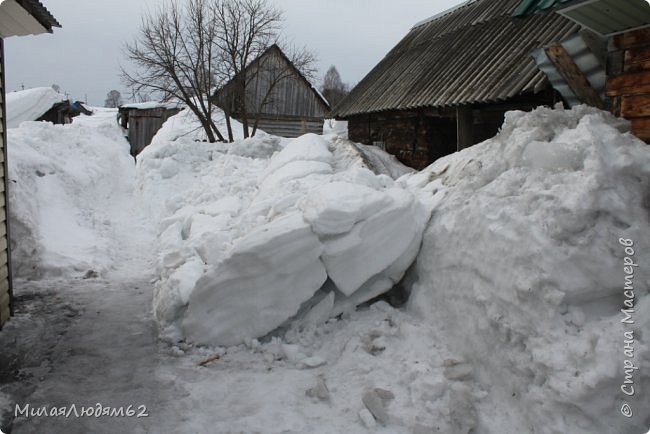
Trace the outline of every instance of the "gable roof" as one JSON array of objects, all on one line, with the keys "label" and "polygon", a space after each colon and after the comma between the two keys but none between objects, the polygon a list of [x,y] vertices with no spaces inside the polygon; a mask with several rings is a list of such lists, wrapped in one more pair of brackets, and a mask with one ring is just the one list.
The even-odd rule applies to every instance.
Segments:
[{"label": "gable roof", "polygon": [[352,115],[379,111],[451,106],[470,103],[494,102],[507,99],[522,93],[539,91],[547,85],[544,75],[537,67],[531,54],[534,49],[563,39],[578,31],[580,26],[555,13],[546,13],[524,18],[515,18],[511,15],[521,0],[473,0],[465,3],[447,12],[416,25],[354,89],[334,110],[334,116],[345,118]]},{"label": "gable roof", "polygon": [[[326,110],[329,110],[329,102],[324,97],[316,88],[293,63],[286,55],[277,44],[274,43],[265,50],[257,57],[248,64],[245,69],[244,72],[248,71],[260,63],[265,56],[270,55],[274,53],[280,56],[290,67],[294,73],[315,95],[317,100],[321,102]],[[234,77],[225,84],[225,85],[218,89],[213,94],[213,98],[218,99],[220,93],[231,86],[235,79]]]},{"label": "gable roof", "polygon": [[45,33],[46,32],[52,33],[54,27],[62,27],[59,23],[39,0],[0,0],[0,37],[19,36],[24,35]]}]

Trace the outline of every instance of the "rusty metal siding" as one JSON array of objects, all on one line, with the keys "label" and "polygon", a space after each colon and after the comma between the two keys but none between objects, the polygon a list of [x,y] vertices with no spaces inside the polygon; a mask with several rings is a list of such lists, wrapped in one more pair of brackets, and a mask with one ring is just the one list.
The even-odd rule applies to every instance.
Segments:
[{"label": "rusty metal siding", "polygon": [[580,26],[554,13],[547,13],[525,18],[513,18],[511,14],[520,0],[478,0],[462,6],[448,13],[415,26],[359,84],[344,101],[337,106],[334,115],[341,118],[359,114],[395,110],[406,110],[502,101],[525,92],[537,92],[544,86],[545,76],[536,66],[531,54],[534,49],[563,39],[577,32]]},{"label": "rusty metal siding", "polygon": [[13,312],[12,303],[12,293],[11,264],[9,240],[7,202],[7,180],[6,176],[7,172],[6,145],[6,119],[4,69],[4,42],[0,37],[0,149],[0,158],[2,159],[0,166],[0,328],[6,323]]}]

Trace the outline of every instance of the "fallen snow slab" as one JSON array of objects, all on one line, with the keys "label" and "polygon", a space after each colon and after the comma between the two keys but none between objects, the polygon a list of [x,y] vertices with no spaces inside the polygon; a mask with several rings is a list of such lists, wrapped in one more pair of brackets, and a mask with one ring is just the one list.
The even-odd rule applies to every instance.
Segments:
[{"label": "fallen snow slab", "polygon": [[[418,203],[416,198],[409,192],[402,189],[388,189],[383,192],[386,205],[365,219],[357,220],[350,230],[343,234],[321,238],[326,247],[322,257],[330,277],[341,292],[348,296],[356,291],[372,277],[386,270],[406,253],[415,241],[419,245],[422,233],[429,216],[428,211]],[[400,271],[404,273],[409,264]],[[416,257],[412,254],[411,261]],[[357,216],[363,216],[363,211]],[[327,212],[320,215],[327,216]]]},{"label": "fallen snow slab", "polygon": [[[647,431],[650,396],[650,340],[645,332],[650,329],[650,204],[650,147],[625,131],[626,123],[600,111],[582,106],[569,110],[538,108],[531,113],[509,112],[501,131],[495,138],[439,160],[421,173],[401,180],[432,194],[444,193],[424,236],[422,251],[418,255],[416,271],[418,278],[408,306],[430,322],[439,335],[433,336],[474,367],[474,388],[489,391],[486,398],[458,395],[465,406],[475,409],[479,417],[467,421],[469,412],[456,412],[457,426],[478,423],[475,432],[597,433],[603,432],[640,433]],[[626,362],[640,368],[628,370],[635,385],[635,396],[627,397],[620,390],[626,379]],[[624,324],[626,303],[634,305],[633,324]],[[620,410],[626,402],[634,410],[631,418],[623,417]],[[468,382],[457,373],[450,377],[462,385]],[[625,290],[627,272],[635,290]],[[626,338],[634,349],[625,353]],[[639,265],[626,268],[626,260]]]},{"label": "fallen snow slab", "polygon": [[319,259],[323,248],[317,237],[298,212],[283,217],[258,228],[236,243],[230,255],[222,263],[199,279],[189,299],[189,303],[182,322],[183,331],[190,340],[197,343],[227,345],[236,344],[267,334],[296,313],[302,303],[311,298],[327,279],[325,268]]},{"label": "fallen snow slab", "polygon": [[[387,291],[398,282],[415,259],[431,209],[421,203],[420,198],[386,175],[377,175],[365,167],[363,155],[350,142],[311,134],[285,141],[269,136],[238,141],[233,145],[194,143],[173,127],[173,116],[139,157],[138,168],[143,202],[159,229],[159,280],[154,297],[154,311],[167,339],[215,345],[239,344],[264,335],[306,314],[305,323],[319,323],[340,312],[353,310],[358,305]],[[333,291],[318,291],[328,278],[339,286]],[[193,123],[190,117],[179,115],[179,128],[186,128]],[[288,250],[281,244],[294,238],[296,244]]]}]

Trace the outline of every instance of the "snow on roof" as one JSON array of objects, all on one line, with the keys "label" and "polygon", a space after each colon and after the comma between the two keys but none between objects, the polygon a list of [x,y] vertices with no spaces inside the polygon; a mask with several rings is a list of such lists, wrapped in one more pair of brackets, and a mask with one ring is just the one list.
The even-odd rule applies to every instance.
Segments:
[{"label": "snow on roof", "polygon": [[56,92],[50,87],[39,87],[15,92],[11,92],[6,95],[7,111],[7,128],[15,128],[25,121],[33,121],[38,119],[55,105],[55,104],[67,100],[64,95]]},{"label": "snow on roof", "polygon": [[120,108],[137,109],[141,109],[143,110],[159,108],[172,109],[180,107],[180,103],[176,102],[163,102],[149,101],[151,102],[135,103],[131,103],[120,106]]}]

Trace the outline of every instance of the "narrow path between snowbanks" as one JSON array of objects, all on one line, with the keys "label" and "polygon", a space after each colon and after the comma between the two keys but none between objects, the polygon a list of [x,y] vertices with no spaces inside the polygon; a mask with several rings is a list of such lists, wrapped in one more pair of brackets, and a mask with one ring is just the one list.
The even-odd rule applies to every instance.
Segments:
[{"label": "narrow path between snowbanks", "polygon": [[[67,281],[18,282],[18,294],[49,293],[45,306],[26,301],[30,307],[39,309],[32,314],[19,312],[16,318],[0,336],[0,345],[4,346],[11,337],[22,340],[29,339],[34,345],[26,350],[32,355],[29,366],[19,366],[22,391],[14,387],[14,404],[18,405],[18,416],[13,421],[12,433],[91,433],[108,432],[141,433],[152,432],[150,427],[154,418],[159,422],[169,416],[166,407],[168,403],[166,388],[161,386],[156,373],[161,362],[156,329],[149,312],[152,290],[148,282],[127,283],[84,280]],[[25,409],[56,408],[75,406],[80,414],[82,407],[96,407],[97,403],[112,408],[145,406],[149,418],[125,417],[102,418],[90,417],[75,417],[73,412],[70,417],[31,417],[25,414]],[[55,343],[44,341],[51,329],[55,330]],[[40,323],[32,315],[46,314],[47,324]],[[40,364],[33,358],[34,353],[41,356]],[[26,395],[30,388],[34,392]]]}]

